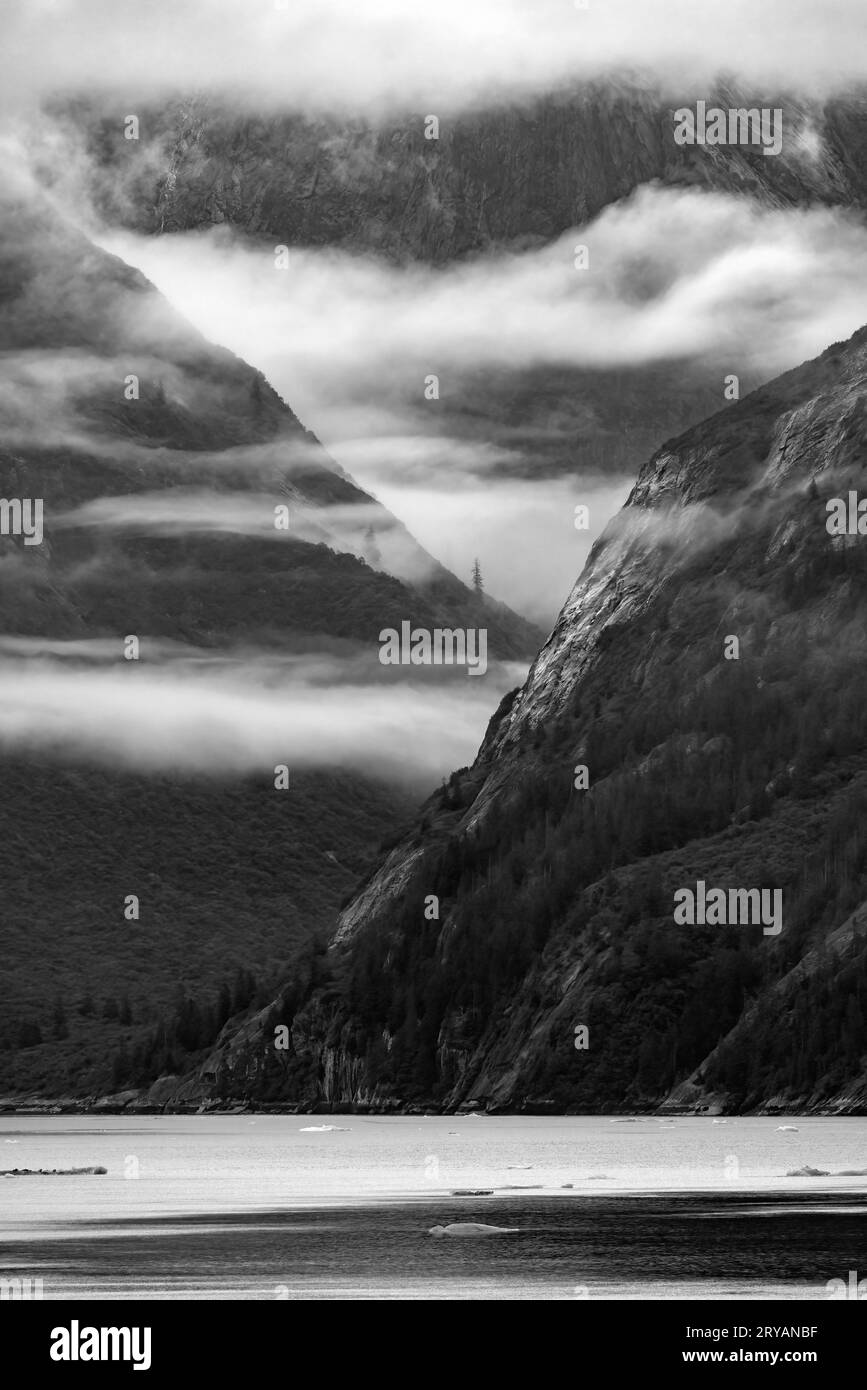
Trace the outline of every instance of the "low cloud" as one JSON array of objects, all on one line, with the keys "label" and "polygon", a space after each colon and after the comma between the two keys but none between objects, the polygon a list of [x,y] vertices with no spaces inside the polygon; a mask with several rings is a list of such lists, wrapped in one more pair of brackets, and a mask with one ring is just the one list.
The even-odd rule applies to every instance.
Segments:
[{"label": "low cloud", "polygon": [[[455,373],[486,368],[506,371],[555,366],[607,369],[672,361],[717,363],[720,373],[753,371],[769,377],[849,335],[867,319],[867,227],[856,216],[829,208],[770,210],[738,197],[650,186],[542,249],[516,254],[493,254],[444,268],[403,266],[331,250],[293,249],[289,272],[275,271],[273,249],[220,228],[148,239],[124,232],[105,233],[102,243],[145,272],[201,331],[259,366],[329,446],[342,438],[357,438],[355,411],[375,427],[377,408],[402,433],[423,407],[436,429],[437,401],[425,399],[425,378],[437,375],[441,400],[447,404]],[[575,269],[574,249],[581,243],[590,249],[590,270]]]},{"label": "low cloud", "polygon": [[100,497],[51,518],[53,529],[97,529],[164,536],[219,533],[254,536],[265,542],[302,541],[311,544],[324,544],[337,551],[353,554],[373,567],[412,583],[422,583],[436,572],[436,564],[404,527],[377,502],[315,506],[293,495],[178,488]]},{"label": "low cloud", "polygon": [[422,795],[456,767],[472,762],[492,711],[502,694],[525,678],[526,666],[493,663],[483,679],[467,680],[464,673],[423,670],[411,680],[397,678],[370,653],[356,651],[354,657],[322,651],[282,659],[247,652],[233,660],[204,653],[162,660],[166,649],[142,643],[142,662],[104,661],[103,645],[46,643],[27,639],[3,639],[0,643],[0,745],[7,751],[38,751],[115,766],[221,776],[257,773],[271,779],[278,764],[297,770],[346,768],[405,785]]},{"label": "low cloud", "polygon": [[[587,483],[563,478],[546,480],[543,485],[530,479],[465,482],[463,487],[449,494],[433,487],[384,485],[380,489],[381,500],[404,517],[413,534],[436,551],[440,560],[469,583],[468,555],[479,558],[487,592],[515,607],[544,628],[552,622],[584,564],[592,544],[628,494],[632,480]],[[588,527],[576,529],[576,506],[588,507]]]},{"label": "low cloud", "polygon": [[[857,217],[828,208],[773,210],[734,196],[648,187],[545,248],[514,254],[492,254],[450,267],[403,266],[329,250],[292,249],[289,272],[274,270],[273,248],[222,229],[147,239],[124,233],[106,234],[106,245],[143,269],[207,336],[224,343],[259,367],[354,477],[405,522],[425,547],[466,580],[473,556],[479,554],[489,591],[543,623],[553,617],[586,557],[586,536],[573,532],[574,505],[591,502],[591,540],[627,494],[625,478],[581,477],[580,443],[586,408],[589,438],[598,427],[593,377],[575,383],[576,411],[565,422],[576,446],[574,475],[554,477],[545,477],[544,444],[562,428],[546,396],[529,418],[508,419],[509,390],[515,383],[532,393],[528,372],[609,372],[660,368],[718,380],[721,410],[726,376],[738,375],[742,391],[802,362],[867,323],[867,229]],[[590,247],[590,271],[575,269],[574,250],[579,243]],[[440,399],[425,399],[425,378],[438,376]]]},{"label": "low cloud", "polygon": [[219,87],[252,104],[316,110],[408,106],[445,113],[493,95],[521,96],[613,69],[649,69],[677,80],[733,71],[754,82],[801,82],[827,91],[864,76],[864,29],[862,0],[763,0],[732,0],[709,11],[690,0],[458,0],[409,5],[402,0],[232,0],[32,0],[4,0],[0,89],[7,104],[68,88],[122,93],[132,111],[136,100],[177,90],[184,92]]}]

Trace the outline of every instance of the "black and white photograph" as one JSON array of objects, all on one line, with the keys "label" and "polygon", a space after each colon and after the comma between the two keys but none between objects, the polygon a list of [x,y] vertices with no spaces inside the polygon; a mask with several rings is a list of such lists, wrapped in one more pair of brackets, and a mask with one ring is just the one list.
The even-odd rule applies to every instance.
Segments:
[{"label": "black and white photograph", "polygon": [[168,1356],[158,1321],[230,1303],[278,1339],[293,1325],[274,1303],[571,1302],[569,1327],[624,1342],[663,1315],[669,1332],[644,1339],[644,1369],[713,1362],[823,1365],[823,1316],[856,1331],[855,1315],[832,1306],[867,1300],[867,8],[857,0],[16,0],[2,0],[0,31],[0,1328],[46,1305],[25,1364],[53,1375],[112,1360],[160,1378],[196,1363]]}]

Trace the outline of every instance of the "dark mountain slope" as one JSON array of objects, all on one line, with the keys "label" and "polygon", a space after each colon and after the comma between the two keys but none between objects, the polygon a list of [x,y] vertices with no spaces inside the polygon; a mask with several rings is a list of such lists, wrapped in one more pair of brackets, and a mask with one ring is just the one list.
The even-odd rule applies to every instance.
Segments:
[{"label": "dark mountain slope", "polygon": [[[833,205],[867,207],[867,110],[863,93],[821,102],[787,94],[741,92],[719,83],[717,90],[667,92],[614,78],[525,104],[505,105],[453,114],[441,112],[439,139],[425,139],[425,112],[378,123],[238,112],[207,96],[167,103],[142,114],[140,142],[126,141],[118,114],[95,115],[91,102],[63,103],[63,119],[82,125],[95,163],[94,192],[107,219],[150,233],[227,223],[304,246],[334,245],[442,264],[494,246],[522,247],[553,239],[650,181],[747,193],[776,206],[821,202]],[[766,157],[753,148],[676,146],[672,112],[701,98],[710,105],[781,107],[785,141],[780,156]]]},{"label": "dark mountain slope", "polygon": [[[231,1010],[269,997],[294,954],[311,950],[381,843],[405,823],[416,799],[376,774],[291,769],[290,790],[275,791],[273,766],[241,772],[216,720],[209,764],[174,775],[170,758],[119,760],[109,738],[97,765],[73,731],[91,715],[85,679],[166,680],[177,694],[237,685],[266,690],[310,654],[346,664],[349,684],[362,668],[376,679],[379,630],[407,619],[428,627],[486,626],[492,656],[530,656],[541,638],[536,629],[500,604],[478,597],[424,553],[394,517],[344,475],[258,372],[194,332],[136,271],[94,247],[53,210],[11,183],[0,207],[0,496],[44,502],[44,540],[29,546],[21,535],[0,535],[0,678],[14,695],[15,681],[45,675],[26,717],[4,705],[0,730],[0,997],[0,1095],[32,1090],[42,1095],[103,1093],[125,1076],[111,1057],[151,1046],[159,1067],[211,1042]],[[127,743],[147,749],[157,714],[141,705]],[[123,642],[130,633],[141,641],[141,664],[123,661]],[[289,506],[290,530],[274,532],[274,505]],[[415,577],[411,583],[385,571],[391,554]],[[140,898],[140,918],[128,921],[123,906],[130,893]],[[62,700],[75,705],[76,720],[64,721]],[[179,1017],[179,1043],[165,1041]],[[139,398],[124,394],[135,375]]]},{"label": "dark mountain slope", "polygon": [[[329,982],[301,1001],[297,988],[232,1032],[180,1098],[216,1094],[382,1107],[476,1102],[494,1108],[611,1110],[679,1103],[845,1110],[867,1109],[867,937],[846,922],[867,897],[867,539],[828,534],[826,502],[865,485],[867,330],[665,445],[643,469],[628,502],[598,543],[520,693],[502,702],[473,767],[456,773],[341,913]],[[760,925],[688,926],[674,923],[674,893],[702,880],[710,887],[781,890],[782,930],[767,936]],[[274,1050],[274,1025],[291,1025],[291,1050]],[[589,1049],[575,1048],[575,1029],[589,1027]],[[586,791],[574,771],[583,764],[589,773]],[[438,897],[439,918],[431,921],[430,895]]]},{"label": "dark mountain slope", "polygon": [[[214,645],[240,639],[280,644],[304,634],[352,637],[375,649],[380,628],[408,618],[427,626],[487,625],[493,655],[528,659],[542,637],[537,629],[499,604],[481,599],[423,551],[393,516],[343,474],[257,371],[196,334],[137,271],[97,249],[48,208],[20,198],[6,202],[0,236],[0,323],[5,385],[0,403],[0,479],[5,497],[40,497],[44,501],[46,543],[16,547],[16,564],[5,564],[4,630],[41,636],[116,635],[117,629]],[[275,530],[274,506],[289,506],[289,529]],[[392,555],[412,584],[384,572]],[[195,507],[203,492],[217,508],[217,520],[207,506]],[[155,495],[162,506],[162,522],[151,521]],[[15,540],[3,538],[7,555]]]}]

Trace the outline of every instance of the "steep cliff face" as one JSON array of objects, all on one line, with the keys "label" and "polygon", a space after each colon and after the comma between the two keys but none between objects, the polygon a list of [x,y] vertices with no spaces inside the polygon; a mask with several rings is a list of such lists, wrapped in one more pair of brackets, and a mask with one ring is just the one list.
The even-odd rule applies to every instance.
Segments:
[{"label": "steep cliff face", "polygon": [[[456,773],[342,911],[326,980],[296,982],[273,1007],[224,1038],[193,1091],[313,1103],[599,1109],[679,1104],[864,1109],[867,1042],[867,943],[859,913],[867,894],[867,716],[862,698],[867,662],[867,537],[829,534],[827,503],[865,485],[867,330],[664,446],[643,468],[628,502],[599,541],[521,691],[497,711],[473,768]],[[714,887],[781,893],[780,931],[755,922],[692,926],[675,920],[676,893]],[[275,1028],[288,1027],[291,1047],[275,1049]]]},{"label": "steep cliff face", "polygon": [[[86,101],[65,109],[65,115],[83,125],[96,166],[94,190],[108,218],[151,233],[223,223],[305,246],[334,245],[441,264],[493,246],[524,247],[550,240],[651,180],[747,193],[778,206],[822,202],[863,207],[867,202],[867,108],[862,94],[824,103],[769,93],[739,92],[721,83],[716,90],[666,92],[614,78],[527,104],[439,115],[438,139],[425,138],[427,112],[407,112],[399,119],[374,122],[241,113],[203,95],[142,113],[140,143],[131,146],[115,113],[96,118]],[[698,99],[725,107],[781,107],[785,135],[781,155],[769,158],[753,148],[676,146],[672,112]]]}]

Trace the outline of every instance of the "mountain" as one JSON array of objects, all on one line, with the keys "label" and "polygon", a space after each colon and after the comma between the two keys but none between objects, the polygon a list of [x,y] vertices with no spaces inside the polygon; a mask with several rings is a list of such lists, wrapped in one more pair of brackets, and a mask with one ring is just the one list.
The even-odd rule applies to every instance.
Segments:
[{"label": "mountain", "polygon": [[[315,959],[316,942],[382,842],[392,839],[421,794],[371,750],[338,767],[326,748],[291,770],[290,791],[276,793],[274,758],[248,752],[282,689],[290,710],[297,670],[310,708],[326,669],[331,684],[344,685],[349,720],[360,683],[382,680],[378,635],[383,626],[486,627],[492,658],[529,659],[542,637],[538,629],[497,602],[470,590],[422,550],[396,518],[344,474],[257,371],[194,331],[136,270],[97,248],[42,196],[12,177],[0,205],[0,494],[43,506],[44,533],[39,544],[15,533],[0,535],[0,768],[5,790],[0,810],[4,951],[0,975],[0,1094],[83,1095],[112,1089],[112,1056],[149,1055],[157,1069],[213,1041],[229,1014],[270,996],[296,954]],[[172,718],[187,700],[201,702],[186,743],[173,730]],[[288,507],[288,530],[275,527],[275,508]],[[139,660],[125,660],[131,637],[140,643]],[[139,899],[140,917],[124,911],[130,894]],[[394,730],[392,763],[405,756]]]},{"label": "mountain", "polygon": [[[150,234],[226,223],[303,246],[337,246],[441,265],[497,246],[518,250],[552,240],[649,182],[747,193],[778,207],[814,203],[867,208],[867,99],[861,91],[824,102],[787,93],[753,93],[722,82],[713,90],[675,91],[614,77],[523,103],[500,104],[441,116],[437,139],[425,138],[426,113],[411,112],[378,121],[242,111],[206,94],[168,102],[140,113],[140,141],[131,147],[117,112],[97,109],[88,97],[56,103],[61,120],[83,131],[93,163],[92,191],[106,219]],[[783,112],[784,145],[779,156],[767,159],[757,147],[676,145],[672,112],[699,99],[723,107],[779,107]]]},{"label": "mountain", "polygon": [[[499,657],[530,658],[542,634],[498,603],[480,598],[429,556],[387,510],[343,473],[258,372],[195,332],[136,270],[97,248],[47,206],[23,197],[6,205],[0,249],[0,330],[6,353],[0,460],[4,496],[41,496],[46,516],[44,545],[15,547],[17,593],[4,612],[5,632],[56,637],[117,635],[118,629],[212,646],[239,640],[280,644],[305,634],[352,638],[375,646],[379,629],[410,618],[426,626],[488,625],[490,650]],[[275,528],[275,505],[289,509],[287,530]]]},{"label": "mountain", "polygon": [[[425,112],[412,111],[372,120],[255,112],[203,94],[150,107],[140,112],[140,139],[127,141],[120,107],[100,107],[87,98],[56,103],[56,120],[82,140],[94,204],[107,221],[151,236],[216,226],[295,247],[332,248],[398,265],[449,266],[537,252],[643,188],[729,194],[765,209],[827,207],[863,211],[867,205],[867,99],[862,89],[825,101],[798,94],[744,91],[727,81],[708,89],[674,90],[614,75],[540,98],[441,113],[438,139],[425,139]],[[613,366],[502,364],[495,371],[442,361],[445,387],[435,415],[418,407],[416,381],[381,386],[389,407],[414,423],[419,434],[498,445],[506,457],[501,469],[521,477],[630,478],[659,443],[720,409],[725,373],[711,350],[708,360],[690,356]],[[675,143],[673,112],[700,99],[724,107],[777,107],[782,111],[783,147],[777,157],[743,146],[680,146]],[[639,303],[659,293],[658,270],[635,248],[628,267],[627,299]],[[760,385],[764,374],[740,352],[740,394]],[[599,228],[595,253],[604,284],[608,228]],[[41,160],[45,178],[53,178],[49,154]]]},{"label": "mountain", "polygon": [[[597,544],[522,688],[501,702],[473,766],[456,771],[344,907],[319,979],[299,973],[269,1007],[229,1026],[199,1073],[174,1086],[178,1105],[216,1098],[337,1107],[611,1111],[668,1107],[863,1112],[867,1109],[867,706],[867,556],[864,534],[829,534],[831,510],[865,484],[867,329],[664,445],[643,467],[629,499]],[[761,924],[680,925],[674,907],[698,885],[781,894],[781,931],[765,931]]]}]

